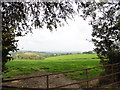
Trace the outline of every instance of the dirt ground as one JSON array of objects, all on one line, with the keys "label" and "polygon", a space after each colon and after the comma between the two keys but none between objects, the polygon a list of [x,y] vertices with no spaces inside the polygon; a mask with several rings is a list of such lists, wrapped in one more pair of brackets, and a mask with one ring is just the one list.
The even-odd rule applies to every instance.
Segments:
[{"label": "dirt ground", "polygon": [[[47,86],[46,81],[46,77],[36,77],[38,78],[34,78],[22,80],[13,81],[11,82],[3,83],[3,85],[12,86],[18,87],[31,88],[46,88],[47,87],[46,84]],[[70,84],[78,81],[75,80],[72,80],[68,78],[66,78],[63,74],[59,74],[57,75],[53,75],[49,77],[49,87],[51,88],[67,84]],[[34,72],[34,73],[30,75],[26,75],[29,76],[36,76],[40,75],[49,74],[43,70],[39,70],[41,71]],[[65,88],[80,88],[80,85],[78,84],[73,85],[64,87]],[[20,76],[16,78],[26,77],[27,76]]]}]

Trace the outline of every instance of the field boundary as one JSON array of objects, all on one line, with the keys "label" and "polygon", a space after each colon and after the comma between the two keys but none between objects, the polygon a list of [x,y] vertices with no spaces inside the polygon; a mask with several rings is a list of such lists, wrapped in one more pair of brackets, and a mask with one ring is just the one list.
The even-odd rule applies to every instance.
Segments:
[{"label": "field boundary", "polygon": [[[76,58],[74,59],[64,59],[67,60],[75,60],[86,59],[100,59],[98,58]],[[64,60],[62,59],[57,59],[60,60]],[[104,59],[106,59],[105,57]]]},{"label": "field boundary", "polygon": [[[61,74],[74,72],[79,71],[86,71],[86,80],[81,80],[77,82],[73,83],[60,86],[54,87],[52,87],[52,89],[55,88],[53,89],[58,88],[62,88],[63,87],[72,85],[81,83],[85,82],[86,83],[86,87],[84,88],[89,88],[89,82],[92,80],[100,79],[103,78],[116,75],[119,74],[120,74],[120,72],[114,72],[113,70],[114,66],[117,66],[117,64],[119,68],[120,63],[114,63],[116,64],[111,64],[105,65],[94,67],[81,69],[68,71],[62,72],[60,72],[48,74],[36,76],[27,77],[14,79],[3,80],[2,82],[5,83],[3,82],[8,82],[12,81],[21,80],[32,78],[41,77],[46,77],[46,87],[47,89],[50,88],[49,85],[49,76]],[[103,76],[96,77],[92,79],[89,79],[89,75],[88,70],[94,69],[97,68],[109,67],[110,65],[112,73],[108,74],[107,74]],[[23,88],[19,87],[5,86],[4,85],[1,87],[6,88],[12,88],[27,89],[31,89],[29,88]],[[110,86],[117,83],[120,83],[120,82],[114,82],[113,80],[113,82],[107,85],[105,85],[101,88],[107,87],[105,86]],[[101,87],[96,87],[99,88]],[[35,88],[30,88],[33,89]],[[36,87],[35,89],[37,89]]]}]

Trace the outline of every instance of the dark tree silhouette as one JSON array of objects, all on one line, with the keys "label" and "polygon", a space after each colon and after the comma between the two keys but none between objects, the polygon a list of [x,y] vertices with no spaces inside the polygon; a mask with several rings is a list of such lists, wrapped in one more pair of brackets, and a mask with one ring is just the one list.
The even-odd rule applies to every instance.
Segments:
[{"label": "dark tree silhouette", "polygon": [[[92,25],[93,29],[92,35],[93,37],[92,41],[93,41],[95,46],[96,46],[95,50],[100,58],[102,59],[102,57],[110,59],[106,62],[110,64],[120,62],[120,55],[119,57],[120,53],[120,1],[115,1],[113,2],[102,2],[96,3],[98,2],[92,2],[82,3],[82,7],[84,7],[83,10],[84,15],[81,15],[85,18],[89,17],[88,16],[92,17],[91,22],[90,20],[90,25]],[[117,53],[115,57],[117,57],[114,61],[114,58],[112,56],[116,54],[114,53]],[[102,60],[103,62],[105,61],[103,60]]]}]

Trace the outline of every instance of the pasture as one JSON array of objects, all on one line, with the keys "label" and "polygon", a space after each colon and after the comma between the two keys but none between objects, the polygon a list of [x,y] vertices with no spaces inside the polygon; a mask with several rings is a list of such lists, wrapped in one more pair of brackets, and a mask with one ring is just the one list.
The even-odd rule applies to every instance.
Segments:
[{"label": "pasture", "polygon": [[[3,73],[3,77],[4,79],[8,78],[12,78],[20,75],[24,75],[32,73],[34,71],[40,71],[38,70],[43,69],[47,72],[53,73],[56,72],[60,72],[73,70],[86,68],[100,66],[100,60],[98,59],[91,59],[93,58],[97,58],[97,55],[95,54],[78,54],[74,55],[67,55],[51,57],[46,58],[43,60],[30,60],[26,59],[28,60],[22,59],[23,60],[18,59],[9,61],[6,65],[7,65],[8,69],[8,70]],[[78,71],[73,73],[69,73],[63,74],[67,77],[75,80],[84,79],[86,78],[85,74],[87,73],[84,71]],[[90,77],[88,78],[92,78],[96,76],[100,76],[98,75],[104,70],[100,69],[92,69],[94,70],[89,70],[89,75]]]}]

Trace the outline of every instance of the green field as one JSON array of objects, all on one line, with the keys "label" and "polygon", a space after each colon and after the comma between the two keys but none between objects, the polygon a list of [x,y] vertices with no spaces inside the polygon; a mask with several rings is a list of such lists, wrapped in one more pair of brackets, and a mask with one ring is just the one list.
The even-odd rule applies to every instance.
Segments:
[{"label": "green field", "polygon": [[[41,69],[45,69],[46,72],[60,72],[72,70],[87,68],[91,67],[100,66],[99,62],[101,61],[98,59],[81,59],[84,58],[97,58],[97,55],[95,54],[80,54],[78,55],[67,55],[52,57],[45,58],[44,60],[12,60],[6,64],[8,68],[8,70],[3,73],[3,77],[4,79],[8,78],[12,78],[16,76],[21,75],[29,74],[33,71],[39,71]],[[76,71],[78,72],[70,73],[65,74],[65,76],[70,78],[73,79],[80,80],[78,79],[83,79],[87,78],[85,76],[86,72],[84,71]],[[89,70],[89,73],[90,77],[88,78],[92,78],[99,75],[103,70],[101,69],[92,69],[94,70]]]}]

